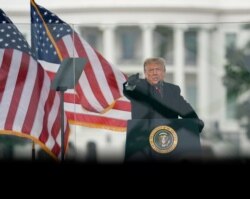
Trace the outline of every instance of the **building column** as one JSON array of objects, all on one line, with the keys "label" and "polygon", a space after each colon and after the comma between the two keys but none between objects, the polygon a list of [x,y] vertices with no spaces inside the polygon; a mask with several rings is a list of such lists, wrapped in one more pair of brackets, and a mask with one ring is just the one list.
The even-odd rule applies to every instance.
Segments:
[{"label": "building column", "polygon": [[227,91],[224,85],[223,84],[222,79],[225,74],[225,71],[224,66],[226,62],[225,55],[225,31],[224,26],[220,25],[218,25],[217,24],[215,33],[216,37],[215,44],[217,46],[213,48],[215,59],[216,59],[216,63],[213,69],[214,73],[213,74],[217,77],[215,81],[215,82],[217,86],[217,92],[216,98],[218,99],[216,104],[217,106],[215,110],[216,110],[216,117],[212,117],[220,121],[220,126],[225,126],[227,125],[226,121],[227,115],[226,117],[227,101]]},{"label": "building column", "polygon": [[207,27],[201,27],[198,38],[199,43],[198,52],[198,71],[197,76],[198,82],[198,107],[199,115],[202,119],[207,120],[209,117],[209,95],[210,97],[209,90],[209,69],[209,59],[208,55],[209,51],[209,28]]},{"label": "building column", "polygon": [[156,25],[149,24],[145,24],[141,26],[142,31],[143,45],[143,60],[145,60],[145,59],[153,56],[153,33],[155,26]]},{"label": "building column", "polygon": [[115,26],[113,25],[104,25],[100,28],[103,30],[103,45],[104,55],[105,59],[111,63],[114,63],[115,59],[114,51],[115,47],[114,44],[115,38],[114,29],[115,31]]},{"label": "building column", "polygon": [[173,27],[174,29],[174,83],[180,86],[182,94],[185,98],[186,91],[185,93],[185,83],[184,58],[184,28],[186,27],[179,25],[177,25]]}]

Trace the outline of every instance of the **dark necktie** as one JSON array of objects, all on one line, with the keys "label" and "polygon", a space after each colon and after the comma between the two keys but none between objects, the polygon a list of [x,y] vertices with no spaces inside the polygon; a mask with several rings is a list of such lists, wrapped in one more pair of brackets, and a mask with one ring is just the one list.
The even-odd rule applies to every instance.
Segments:
[{"label": "dark necktie", "polygon": [[162,97],[161,91],[159,86],[155,86],[155,90],[157,95],[158,96]]}]

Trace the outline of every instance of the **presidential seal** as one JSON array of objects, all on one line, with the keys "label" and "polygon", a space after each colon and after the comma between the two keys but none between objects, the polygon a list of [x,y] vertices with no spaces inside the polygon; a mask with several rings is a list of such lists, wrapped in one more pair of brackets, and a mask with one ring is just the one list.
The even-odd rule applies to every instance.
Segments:
[{"label": "presidential seal", "polygon": [[149,137],[149,142],[152,149],[157,152],[163,154],[169,153],[175,149],[177,145],[178,141],[177,133],[170,127],[165,125],[163,126],[159,126],[153,129]]}]

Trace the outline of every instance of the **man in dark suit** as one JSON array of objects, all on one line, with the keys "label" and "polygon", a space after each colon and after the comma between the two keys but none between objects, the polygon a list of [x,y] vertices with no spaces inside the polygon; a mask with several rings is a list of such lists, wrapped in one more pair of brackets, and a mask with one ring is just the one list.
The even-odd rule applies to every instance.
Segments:
[{"label": "man in dark suit", "polygon": [[199,119],[198,115],[196,113],[189,103],[185,100],[181,94],[180,87],[176,85],[164,82],[165,72],[166,72],[165,65],[165,60],[161,58],[150,58],[145,60],[144,65],[144,69],[145,79],[140,79],[139,74],[133,75],[129,77],[127,82],[124,83],[124,95],[131,101],[132,107],[132,119],[176,119],[180,117],[183,118],[189,118],[196,119],[199,127],[199,131],[201,132],[204,126],[203,121]]}]

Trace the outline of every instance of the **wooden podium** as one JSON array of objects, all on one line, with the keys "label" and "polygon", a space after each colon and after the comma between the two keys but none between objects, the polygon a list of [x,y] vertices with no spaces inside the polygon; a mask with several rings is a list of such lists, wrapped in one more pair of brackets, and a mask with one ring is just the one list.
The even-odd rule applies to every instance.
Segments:
[{"label": "wooden podium", "polygon": [[145,119],[134,119],[128,121],[127,136],[126,140],[125,157],[125,162],[142,162],[140,161],[159,162],[172,161],[199,160],[201,157],[201,152],[200,137],[197,123],[195,119],[153,119],[149,120]]}]

